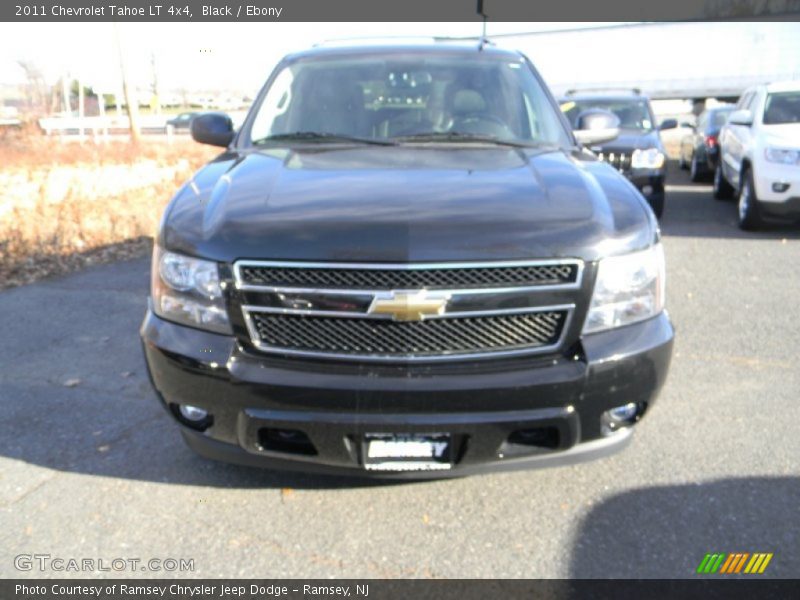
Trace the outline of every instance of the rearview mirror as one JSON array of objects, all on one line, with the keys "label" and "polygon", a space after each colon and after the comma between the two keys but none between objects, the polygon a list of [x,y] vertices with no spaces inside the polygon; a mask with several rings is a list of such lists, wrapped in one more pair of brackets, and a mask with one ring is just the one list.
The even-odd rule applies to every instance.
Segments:
[{"label": "rearview mirror", "polygon": [[620,120],[614,113],[601,109],[589,109],[580,113],[576,119],[574,134],[578,142],[584,145],[589,145],[607,142],[612,140],[618,137],[620,133]]},{"label": "rearview mirror", "polygon": [[738,110],[731,113],[728,119],[728,123],[739,125],[750,126],[753,122],[753,117],[752,112],[746,109]]},{"label": "rearview mirror", "polygon": [[677,120],[673,118],[669,118],[662,121],[658,129],[662,131],[665,130],[677,128],[678,124]]},{"label": "rearview mirror", "polygon": [[191,134],[193,139],[200,143],[223,147],[227,147],[233,139],[234,135],[233,124],[231,119],[227,114],[220,112],[213,112],[196,116],[191,123]]}]

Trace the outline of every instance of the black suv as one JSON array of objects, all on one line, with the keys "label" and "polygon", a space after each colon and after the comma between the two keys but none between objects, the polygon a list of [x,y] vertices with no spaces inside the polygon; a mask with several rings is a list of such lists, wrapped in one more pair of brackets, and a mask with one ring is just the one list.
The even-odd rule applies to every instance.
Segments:
[{"label": "black suv", "polygon": [[583,116],[598,110],[611,112],[618,120],[619,135],[614,139],[601,144],[590,145],[590,149],[602,160],[610,164],[626,176],[646,198],[658,218],[662,217],[665,201],[666,153],[658,131],[677,127],[676,119],[667,119],[658,127],[648,98],[635,89],[625,95],[586,91],[582,92],[570,91],[561,101],[561,109],[574,129],[581,130]]},{"label": "black suv", "polygon": [[634,425],[651,406],[667,375],[674,332],[664,308],[665,268],[657,221],[640,194],[615,170],[581,148],[540,76],[523,55],[489,46],[434,45],[318,48],[286,57],[273,72],[237,133],[224,113],[201,115],[192,120],[193,137],[226,149],[179,190],[165,212],[154,250],[151,299],[140,333],[153,385],[190,446],[205,456],[244,463],[337,473],[418,478],[568,463],[606,455],[627,445]]}]

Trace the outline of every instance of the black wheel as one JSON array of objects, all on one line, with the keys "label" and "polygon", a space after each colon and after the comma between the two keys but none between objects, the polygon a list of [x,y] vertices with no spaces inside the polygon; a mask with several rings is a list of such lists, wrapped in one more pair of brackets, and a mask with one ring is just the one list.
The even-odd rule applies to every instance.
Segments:
[{"label": "black wheel", "polygon": [[722,172],[721,164],[718,164],[715,170],[713,182],[713,197],[718,200],[726,200],[731,198],[734,191],[731,185],[726,181]]},{"label": "black wheel", "polygon": [[762,223],[751,170],[748,169],[742,172],[742,182],[740,186],[738,202],[738,223],[741,230],[752,231],[759,229]]},{"label": "black wheel", "polygon": [[663,215],[665,202],[665,195],[663,191],[659,193],[655,193],[646,198],[651,207],[656,217],[660,219]]},{"label": "black wheel", "polygon": [[700,182],[703,178],[704,172],[700,165],[696,153],[692,157],[690,167],[690,178],[692,182]]}]

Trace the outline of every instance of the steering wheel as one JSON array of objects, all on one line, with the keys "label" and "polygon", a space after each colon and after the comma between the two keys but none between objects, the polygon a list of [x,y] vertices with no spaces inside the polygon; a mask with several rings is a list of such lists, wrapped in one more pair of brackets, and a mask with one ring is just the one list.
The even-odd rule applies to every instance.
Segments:
[{"label": "steering wheel", "polygon": [[451,130],[470,134],[494,136],[504,138],[513,137],[513,133],[507,123],[495,115],[480,113],[471,113],[454,119]]},{"label": "steering wheel", "polygon": [[482,121],[487,122],[491,122],[506,128],[508,127],[507,123],[496,115],[485,113],[470,113],[465,115],[457,117],[454,120],[459,123],[466,124]]}]

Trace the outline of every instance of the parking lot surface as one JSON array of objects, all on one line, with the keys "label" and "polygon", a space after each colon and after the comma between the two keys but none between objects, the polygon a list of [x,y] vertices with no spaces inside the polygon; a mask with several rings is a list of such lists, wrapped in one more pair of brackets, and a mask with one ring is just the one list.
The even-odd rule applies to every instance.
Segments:
[{"label": "parking lot surface", "polygon": [[100,572],[101,576],[303,577],[690,577],[707,552],[774,552],[765,576],[800,577],[800,367],[800,227],[783,226],[752,234],[737,230],[734,204],[712,200],[710,185],[693,184],[673,165],[662,226],[668,262],[668,307],[678,332],[671,373],[659,400],[639,426],[631,447],[612,458],[578,466],[419,483],[375,483],[260,470],[215,463],[196,457],[185,447],[150,389],[137,334],[145,310],[149,267],[147,258],[114,264],[0,293],[0,577],[94,576],[97,572],[17,571],[13,559],[20,554],[45,554],[66,559],[193,558],[194,572]]}]

